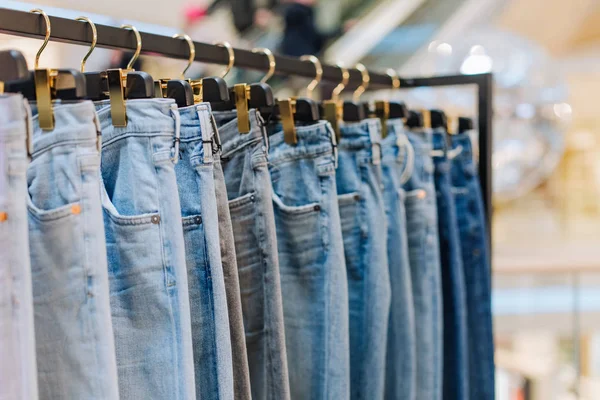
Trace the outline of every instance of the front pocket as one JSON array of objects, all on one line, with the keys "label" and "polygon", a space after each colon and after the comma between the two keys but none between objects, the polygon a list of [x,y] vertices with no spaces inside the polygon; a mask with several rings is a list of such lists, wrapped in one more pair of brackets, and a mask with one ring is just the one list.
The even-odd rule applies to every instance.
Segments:
[{"label": "front pocket", "polygon": [[110,199],[106,191],[104,184],[101,181],[101,196],[103,209],[112,222],[118,225],[130,225],[157,224],[161,223],[161,218],[158,212],[146,213],[138,215],[121,215]]},{"label": "front pocket", "polygon": [[273,192],[273,199],[278,245],[278,249],[281,273],[283,275],[287,274],[318,275],[322,266],[322,261],[325,256],[325,249],[321,222],[322,212],[320,204],[315,203],[299,206],[288,206]]}]

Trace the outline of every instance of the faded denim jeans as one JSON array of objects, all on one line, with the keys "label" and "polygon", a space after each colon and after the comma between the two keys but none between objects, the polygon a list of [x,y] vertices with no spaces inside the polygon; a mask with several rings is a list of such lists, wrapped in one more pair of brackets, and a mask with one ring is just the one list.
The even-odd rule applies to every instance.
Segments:
[{"label": "faded denim jeans", "polygon": [[383,399],[384,394],[387,340],[391,297],[390,278],[387,255],[387,226],[383,195],[383,188],[381,162],[381,127],[379,119],[373,118],[356,123],[341,125],[341,138],[338,145],[339,153],[338,167],[336,171],[336,179],[348,283],[350,348],[350,375],[351,399]]},{"label": "faded denim jeans", "polygon": [[463,263],[466,294],[469,377],[469,391],[471,399],[493,400],[495,396],[495,378],[493,324],[491,305],[491,273],[489,244],[487,238],[486,223],[480,184],[473,156],[472,144],[468,132],[452,136],[452,146],[455,157],[452,162],[452,190],[454,197],[460,237],[461,252]]},{"label": "faded denim jeans", "polygon": [[252,399],[285,400],[290,398],[290,393],[283,318],[282,293],[280,281],[280,271],[272,199],[272,190],[267,163],[267,143],[261,116],[254,110],[250,110],[251,131],[245,135],[238,132],[236,112],[218,112],[213,114],[219,129],[222,146],[221,160],[228,194],[237,258],[244,324],[251,383]]},{"label": "faded denim jeans", "polygon": [[181,128],[179,152],[179,160],[175,167],[178,184],[185,244],[191,314],[195,373],[196,394],[198,399],[234,399],[232,355],[227,304],[219,237],[219,227],[214,176],[214,153],[218,141],[215,141],[216,131],[211,116],[209,102],[179,109],[181,117]]},{"label": "faded denim jeans", "polygon": [[114,328],[121,399],[195,399],[193,356],[188,285],[180,202],[174,165],[178,161],[179,113],[172,99],[140,99],[127,101],[127,127],[113,127],[108,102],[97,103],[103,138],[102,151],[102,192],[110,284],[112,317]]},{"label": "faded denim jeans", "polygon": [[454,199],[452,192],[451,169],[451,162],[449,158],[453,154],[448,147],[448,136],[444,128],[433,131],[433,156],[435,172],[435,184],[437,196],[438,226],[441,261],[442,287],[443,293],[444,345],[444,369],[443,396],[444,400],[461,400],[469,397],[469,384],[467,336],[467,307],[465,293],[464,276],[459,234]]},{"label": "faded denim jeans", "polygon": [[407,227],[415,319],[416,355],[416,399],[438,400],[442,399],[443,369],[443,327],[442,290],[437,220],[437,210],[434,181],[434,167],[431,155],[432,148],[431,133],[427,131],[408,131],[407,135],[414,152],[414,165],[411,176],[405,184]]},{"label": "faded denim jeans", "polygon": [[39,128],[37,115],[33,117],[34,134],[32,159],[27,171],[30,250],[33,288],[39,394],[42,399],[119,399],[112,320],[111,319],[105,238],[102,219],[99,146],[100,132],[93,103],[84,101],[70,104],[55,103],[53,107],[55,126],[52,131],[44,131]]},{"label": "faded denim jeans", "polygon": [[416,352],[415,319],[408,244],[405,202],[406,195],[403,187],[412,173],[414,161],[414,152],[404,131],[402,119],[389,119],[388,124],[388,136],[382,140],[382,165],[384,188],[384,197],[388,227],[387,248],[391,289],[391,302],[387,343],[387,356],[385,374],[385,399],[392,400],[398,399],[409,400],[416,400],[416,360],[418,356]]},{"label": "faded denim jeans", "polygon": [[322,121],[313,125],[296,127],[298,142],[295,146],[286,144],[279,126],[270,127],[269,167],[273,186],[273,203],[277,233],[277,241],[281,272],[287,351],[290,376],[290,386],[293,399],[348,399],[350,394],[350,373],[348,307],[348,291],[341,226],[335,179],[336,154],[334,153],[335,137],[329,123]]},{"label": "faded denim jeans", "polygon": [[38,392],[34,321],[27,207],[27,181],[26,174],[28,163],[27,139],[31,133],[31,110],[22,96],[15,94],[0,95],[0,330],[0,400],[38,400]]}]

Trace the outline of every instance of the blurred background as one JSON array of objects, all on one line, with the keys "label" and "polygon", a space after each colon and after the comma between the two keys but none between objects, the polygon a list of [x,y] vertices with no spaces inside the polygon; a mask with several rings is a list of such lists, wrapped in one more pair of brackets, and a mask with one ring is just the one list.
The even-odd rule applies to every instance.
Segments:
[{"label": "blurred background", "polygon": [[[277,1],[273,0],[101,0],[41,0],[34,2],[3,0],[0,6],[24,10],[40,7],[50,15],[74,18],[84,14],[98,24],[118,25],[129,22],[142,31],[166,35],[185,32],[200,42],[228,41],[238,48],[268,47],[277,53],[295,56],[314,53],[324,62],[362,63],[372,70],[396,69],[404,77],[495,72],[493,178],[494,182],[493,257],[497,377],[498,400],[558,400],[600,399],[600,116],[595,95],[600,92],[600,0],[392,0],[388,1],[328,0]],[[444,88],[401,91],[384,94],[406,101],[410,108],[441,108],[451,115],[476,115],[475,89]],[[51,42],[41,57],[40,66],[77,68],[88,48]],[[145,55],[135,67],[156,76],[177,76],[185,66],[185,61]],[[131,55],[97,48],[86,65],[88,72],[126,64]],[[31,66],[41,41],[0,35],[0,48],[16,48],[24,52]],[[308,81],[275,77],[269,82],[276,91],[289,91],[290,86],[300,88]],[[208,75],[223,67],[195,63],[188,73],[189,77]],[[231,81],[257,81],[263,74],[239,70],[227,77]]]}]

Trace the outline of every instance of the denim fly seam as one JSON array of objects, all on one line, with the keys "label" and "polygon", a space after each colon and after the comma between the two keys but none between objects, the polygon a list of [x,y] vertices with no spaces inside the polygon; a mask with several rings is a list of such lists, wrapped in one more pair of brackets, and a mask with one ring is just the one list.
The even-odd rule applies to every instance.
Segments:
[{"label": "denim fly seam", "polygon": [[453,151],[456,155],[452,162],[452,190],[454,197],[460,237],[464,271],[467,311],[469,368],[470,382],[470,398],[493,399],[495,386],[493,327],[491,304],[491,269],[484,208],[476,164],[473,160],[473,147],[468,133],[451,136]]},{"label": "denim fly seam", "polygon": [[273,400],[290,399],[290,391],[286,349],[279,261],[277,250],[277,240],[272,199],[272,189],[267,160],[268,144],[262,119],[256,110],[250,110],[251,131],[246,134],[240,134],[237,128],[237,120],[235,111],[213,113],[218,126],[222,145],[222,155],[221,159],[228,194],[236,251],[251,384],[252,398]]},{"label": "denim fly seam", "polygon": [[349,334],[347,277],[335,178],[334,133],[329,123],[322,121],[313,125],[296,128],[298,142],[295,146],[285,143],[282,132],[275,126],[273,134],[269,136],[271,146],[269,156],[278,244],[282,290],[285,294],[283,300],[291,391],[293,399],[348,399],[350,394]]},{"label": "denim fly seam", "polygon": [[451,162],[448,156],[448,135],[444,129],[433,130],[433,155],[435,170],[435,181],[437,201],[439,241],[440,249],[443,300],[444,338],[444,367],[443,398],[449,400],[460,400],[469,397],[468,363],[466,305],[464,277],[460,240],[451,180]]},{"label": "denim fly seam", "polygon": [[351,399],[383,399],[385,383],[385,369],[391,295],[389,269],[387,257],[387,227],[383,193],[383,186],[381,162],[381,127],[379,119],[373,118],[356,123],[341,125],[341,138],[338,145],[338,168],[336,172],[336,180],[348,281],[350,343]]},{"label": "denim fly seam", "polygon": [[209,102],[179,109],[181,117],[181,128],[179,154],[179,161],[175,167],[180,198],[185,244],[191,314],[195,373],[196,394],[198,399],[233,399],[233,371],[228,312],[219,237],[219,226],[214,177],[214,152],[217,148],[217,137],[212,120],[211,111]]},{"label": "denim fly seam", "polygon": [[102,198],[104,210],[111,297],[111,309],[115,334],[120,393],[122,399],[195,399],[193,355],[188,285],[180,204],[174,163],[178,161],[177,152],[180,131],[179,114],[173,99],[140,99],[127,101],[127,127],[113,127],[109,107],[104,101],[96,104],[102,129]]},{"label": "denim fly seam", "polygon": [[100,157],[98,151],[99,127],[93,104],[87,101],[67,104],[53,104],[55,127],[52,131],[44,131],[39,128],[37,115],[33,117],[34,134],[32,159],[27,171],[28,190],[29,232],[35,319],[36,345],[39,393],[41,398],[119,399],[113,332],[110,311],[109,289],[100,190]]},{"label": "denim fly seam", "polygon": [[0,360],[0,399],[38,400],[38,392],[34,321],[27,209],[27,184],[26,173],[28,161],[27,137],[31,137],[31,111],[26,101],[20,94],[0,95],[0,254],[0,288]]},{"label": "denim fly seam", "polygon": [[434,167],[431,155],[432,147],[431,131],[406,131],[407,136],[414,151],[414,164],[410,178],[405,182],[407,227],[415,319],[416,357],[416,399],[438,400],[442,398],[443,368],[443,338],[442,291],[437,221],[437,208],[434,181]]},{"label": "denim fly seam", "polygon": [[215,134],[213,142],[214,164],[214,176],[217,206],[221,255],[227,300],[233,364],[234,399],[239,400],[248,400],[252,399],[247,349],[245,335],[240,286],[233,228],[228,202],[227,189],[221,161],[221,143],[215,121],[213,117],[210,122],[214,124]]},{"label": "denim fly seam", "polygon": [[397,399],[416,400],[415,394],[416,380],[415,320],[408,245],[405,203],[405,193],[402,186],[410,176],[414,161],[414,152],[404,131],[402,119],[389,119],[388,124],[388,136],[382,140],[382,166],[384,186],[384,196],[388,226],[387,248],[392,299],[390,308],[385,377],[385,399]]}]

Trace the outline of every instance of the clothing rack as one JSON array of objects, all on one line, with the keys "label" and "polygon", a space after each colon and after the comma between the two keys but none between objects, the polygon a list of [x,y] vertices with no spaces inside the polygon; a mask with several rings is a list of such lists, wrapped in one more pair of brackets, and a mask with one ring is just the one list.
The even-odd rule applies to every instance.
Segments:
[{"label": "clothing rack", "polygon": [[[491,240],[492,188],[492,170],[491,165],[492,143],[492,74],[440,76],[419,78],[400,78],[400,88],[435,87],[461,85],[477,85],[478,107],[479,153],[479,173],[487,222],[488,236]],[[46,31],[44,19],[41,15],[12,9],[0,8],[0,33],[43,39]],[[142,54],[149,54],[187,60],[190,56],[187,41],[140,31],[142,42]],[[50,40],[81,45],[89,45],[92,41],[92,33],[88,23],[59,17],[49,16],[52,30]],[[96,24],[97,34],[97,47],[132,51],[136,50],[135,36],[131,31],[111,26]],[[309,61],[302,61],[296,58],[276,55],[276,74],[313,78],[315,74],[315,66]],[[223,47],[194,41],[196,52],[195,61],[217,64],[227,65],[229,58],[227,49]],[[268,59],[262,54],[240,49],[234,49],[235,59],[234,66],[249,69],[266,71],[270,68]],[[392,80],[388,74],[369,72],[370,78],[369,89],[392,88]],[[338,83],[342,81],[342,71],[336,66],[323,64],[323,80]],[[357,88],[362,82],[362,76],[359,70],[351,69],[348,88]]]}]

